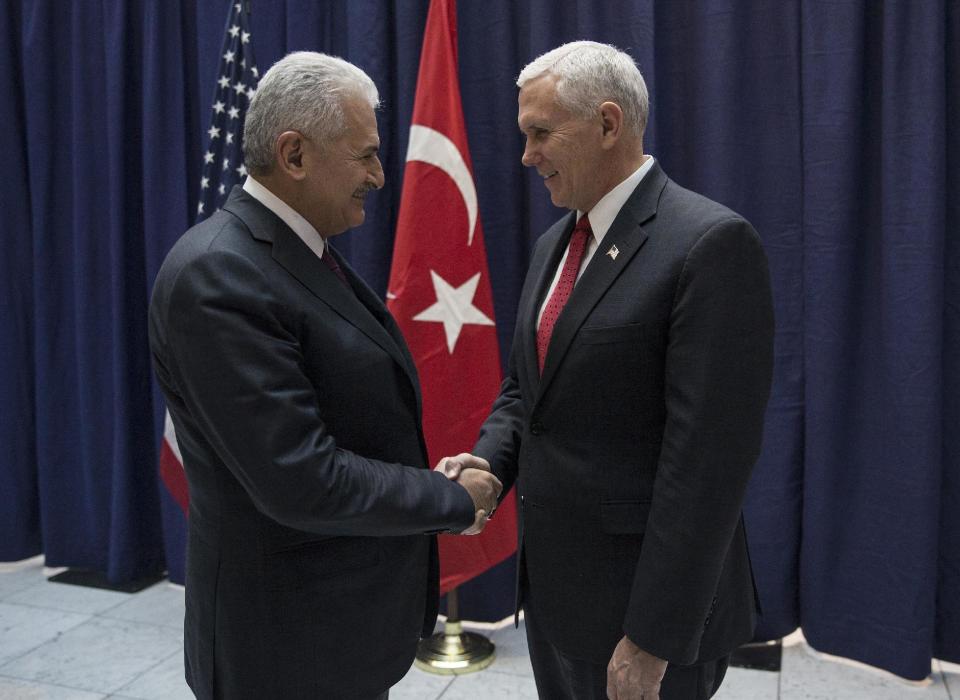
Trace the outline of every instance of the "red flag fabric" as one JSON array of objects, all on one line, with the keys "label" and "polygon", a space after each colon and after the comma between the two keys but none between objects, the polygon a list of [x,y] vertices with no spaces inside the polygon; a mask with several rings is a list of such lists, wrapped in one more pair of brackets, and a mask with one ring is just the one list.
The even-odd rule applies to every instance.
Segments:
[{"label": "red flag fabric", "polygon": [[160,475],[166,487],[185,515],[188,513],[189,501],[188,489],[181,456],[170,414],[166,410],[163,438],[160,451]]},{"label": "red flag fabric", "polygon": [[[387,304],[403,332],[415,360],[422,384],[424,428],[431,464],[471,448],[497,394],[501,377],[489,274],[458,82],[455,0],[431,0],[421,57],[387,299]],[[441,590],[445,593],[512,555],[516,548],[516,508],[512,492],[479,536],[441,536]]]}]

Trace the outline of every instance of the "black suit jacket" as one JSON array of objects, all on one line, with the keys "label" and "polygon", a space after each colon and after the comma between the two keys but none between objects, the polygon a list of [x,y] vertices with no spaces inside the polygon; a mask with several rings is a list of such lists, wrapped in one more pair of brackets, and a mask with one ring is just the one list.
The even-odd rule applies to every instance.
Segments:
[{"label": "black suit jacket", "polygon": [[571,657],[606,663],[624,632],[643,649],[678,665],[720,657],[751,637],[755,619],[755,595],[741,515],[744,490],[760,448],[763,417],[772,374],[772,307],[766,259],[756,232],[739,215],[670,181],[655,163],[621,210],[575,288],[554,329],[541,378],[537,368],[536,317],[574,225],[574,213],[565,216],[539,239],[522,292],[510,364],[499,396],[475,446],[507,488],[516,481],[521,505],[520,566],[549,639]]},{"label": "black suit jacket", "polygon": [[473,503],[464,489],[429,469],[420,420],[420,397],[415,368],[397,326],[373,292],[340,260],[353,290],[347,288],[276,215],[236,187],[222,210],[186,233],[170,252],[156,279],[150,311],[150,337],[155,367],[176,431],[189,484],[190,502],[186,584],[185,652],[187,681],[199,698],[342,698],[375,696],[402,677],[411,664],[420,635],[432,632],[437,610],[438,564],[434,531],[465,529],[473,520]]}]

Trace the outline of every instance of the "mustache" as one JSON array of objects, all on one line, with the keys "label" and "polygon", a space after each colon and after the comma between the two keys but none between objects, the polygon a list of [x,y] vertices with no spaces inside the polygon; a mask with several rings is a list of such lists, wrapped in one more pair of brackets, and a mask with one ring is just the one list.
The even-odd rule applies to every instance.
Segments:
[{"label": "mustache", "polygon": [[365,184],[355,190],[352,196],[358,198],[364,198],[371,191],[376,189],[373,185],[369,184]]}]

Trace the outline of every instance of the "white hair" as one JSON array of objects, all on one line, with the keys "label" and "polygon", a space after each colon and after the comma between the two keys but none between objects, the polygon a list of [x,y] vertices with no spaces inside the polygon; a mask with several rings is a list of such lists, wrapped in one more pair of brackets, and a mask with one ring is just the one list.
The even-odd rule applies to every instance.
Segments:
[{"label": "white hair", "polygon": [[613,46],[591,41],[577,41],[562,45],[540,56],[524,67],[517,80],[517,86],[522,89],[527,82],[547,74],[557,77],[556,92],[559,103],[575,115],[586,118],[596,114],[598,106],[605,101],[614,102],[623,110],[625,125],[641,138],[647,125],[649,110],[649,97],[645,82],[633,59],[629,55]]},{"label": "white hair", "polygon": [[316,52],[301,51],[290,53],[276,63],[262,76],[249,106],[245,120],[243,146],[245,165],[249,171],[262,173],[270,170],[273,164],[275,143],[280,134],[289,130],[295,130],[323,145],[339,137],[346,130],[343,103],[352,99],[363,99],[373,108],[379,107],[379,94],[371,78],[358,67],[339,58]]}]

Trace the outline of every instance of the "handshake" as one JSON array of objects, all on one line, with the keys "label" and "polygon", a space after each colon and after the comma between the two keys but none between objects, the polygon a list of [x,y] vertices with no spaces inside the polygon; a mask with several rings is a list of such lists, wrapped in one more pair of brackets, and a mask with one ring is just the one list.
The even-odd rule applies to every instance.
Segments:
[{"label": "handshake", "polygon": [[449,479],[456,482],[466,490],[474,503],[475,513],[474,524],[459,534],[468,535],[479,534],[493,515],[502,491],[502,484],[490,471],[490,465],[486,460],[468,453],[462,453],[453,457],[446,457],[440,460],[434,469],[443,473]]}]

